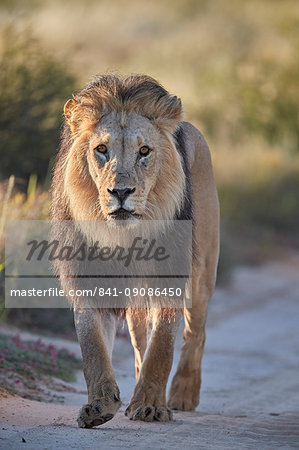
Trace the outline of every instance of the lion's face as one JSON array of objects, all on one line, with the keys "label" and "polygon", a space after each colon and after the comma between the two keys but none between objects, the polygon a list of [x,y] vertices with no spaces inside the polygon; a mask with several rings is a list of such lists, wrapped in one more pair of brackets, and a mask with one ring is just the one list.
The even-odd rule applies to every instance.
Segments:
[{"label": "lion's face", "polygon": [[123,113],[110,113],[102,119],[90,134],[87,160],[89,171],[98,192],[98,203],[104,218],[110,222],[114,222],[120,219],[134,222],[146,218],[153,218],[155,205],[152,205],[149,199],[149,194],[156,184],[159,172],[158,168],[163,166],[163,152],[162,137],[158,129],[146,118],[134,113],[127,114]]},{"label": "lion's face", "polygon": [[122,79],[113,76],[102,76],[94,84],[66,103],[64,111],[71,134],[71,143],[60,166],[64,185],[62,196],[72,218],[76,220],[104,220],[110,225],[139,223],[143,220],[172,220],[183,203],[185,188],[185,177],[181,159],[174,142],[173,133],[182,117],[181,101],[177,97],[169,95],[157,82],[147,77],[139,76]]}]

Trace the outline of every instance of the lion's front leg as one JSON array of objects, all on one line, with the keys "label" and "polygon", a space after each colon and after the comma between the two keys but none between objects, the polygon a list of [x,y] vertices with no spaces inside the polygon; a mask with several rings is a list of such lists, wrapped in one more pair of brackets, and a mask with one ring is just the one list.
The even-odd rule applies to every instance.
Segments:
[{"label": "lion's front leg", "polygon": [[82,353],[84,374],[87,385],[88,395],[88,403],[81,408],[77,421],[80,428],[90,428],[104,423],[113,418],[121,403],[119,393],[119,389],[116,383],[111,362],[111,358],[116,328],[117,317],[112,313],[89,308],[75,308],[74,313],[76,329]]},{"label": "lion's front leg", "polygon": [[168,421],[172,419],[172,414],[166,405],[166,387],[173,360],[174,343],[176,334],[182,313],[178,312],[176,316],[163,315],[160,309],[155,315],[153,319],[153,328],[149,345],[144,362],[143,362],[139,378],[137,383],[130,403],[126,411],[126,415],[132,420],[153,421]]}]

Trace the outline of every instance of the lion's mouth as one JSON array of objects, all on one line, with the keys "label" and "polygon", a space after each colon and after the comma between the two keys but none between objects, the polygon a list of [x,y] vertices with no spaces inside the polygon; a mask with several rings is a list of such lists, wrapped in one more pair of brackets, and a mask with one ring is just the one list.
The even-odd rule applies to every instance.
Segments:
[{"label": "lion's mouth", "polygon": [[135,217],[136,218],[141,218],[141,215],[139,214],[134,213],[134,211],[130,211],[123,208],[120,208],[116,210],[109,214],[108,215],[108,216],[117,220],[127,220],[127,219]]}]

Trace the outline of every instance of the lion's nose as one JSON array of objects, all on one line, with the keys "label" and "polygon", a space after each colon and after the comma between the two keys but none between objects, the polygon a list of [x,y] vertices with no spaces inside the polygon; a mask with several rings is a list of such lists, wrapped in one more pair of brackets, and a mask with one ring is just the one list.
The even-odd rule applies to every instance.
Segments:
[{"label": "lion's nose", "polygon": [[108,189],[108,192],[112,195],[118,199],[119,199],[121,204],[125,201],[128,196],[134,192],[135,192],[135,188],[115,188],[112,190]]}]

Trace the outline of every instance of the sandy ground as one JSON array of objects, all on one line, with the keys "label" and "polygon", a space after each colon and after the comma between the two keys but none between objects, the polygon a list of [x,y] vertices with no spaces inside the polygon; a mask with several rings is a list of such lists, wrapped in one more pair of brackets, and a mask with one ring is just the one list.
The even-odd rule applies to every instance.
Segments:
[{"label": "sandy ground", "polygon": [[[77,382],[71,385],[77,392],[65,392],[65,405],[40,403],[12,397],[0,400],[0,448],[10,449],[99,448],[182,449],[276,449],[299,448],[299,258],[295,255],[282,262],[269,264],[256,268],[239,268],[234,274],[233,281],[229,287],[217,290],[210,304],[206,348],[203,365],[203,381],[200,404],[195,413],[175,413],[173,423],[145,423],[129,421],[123,414],[134,386],[134,369],[133,352],[128,340],[117,338],[114,355],[114,365],[123,403],[122,407],[114,419],[100,427],[90,430],[78,429],[75,420],[79,406],[86,402],[86,389],[82,373],[78,374]],[[80,354],[79,345],[65,341],[42,338],[46,341],[59,343]],[[177,339],[173,372],[178,361],[182,329]],[[22,338],[33,337],[28,333],[23,333]]]}]

